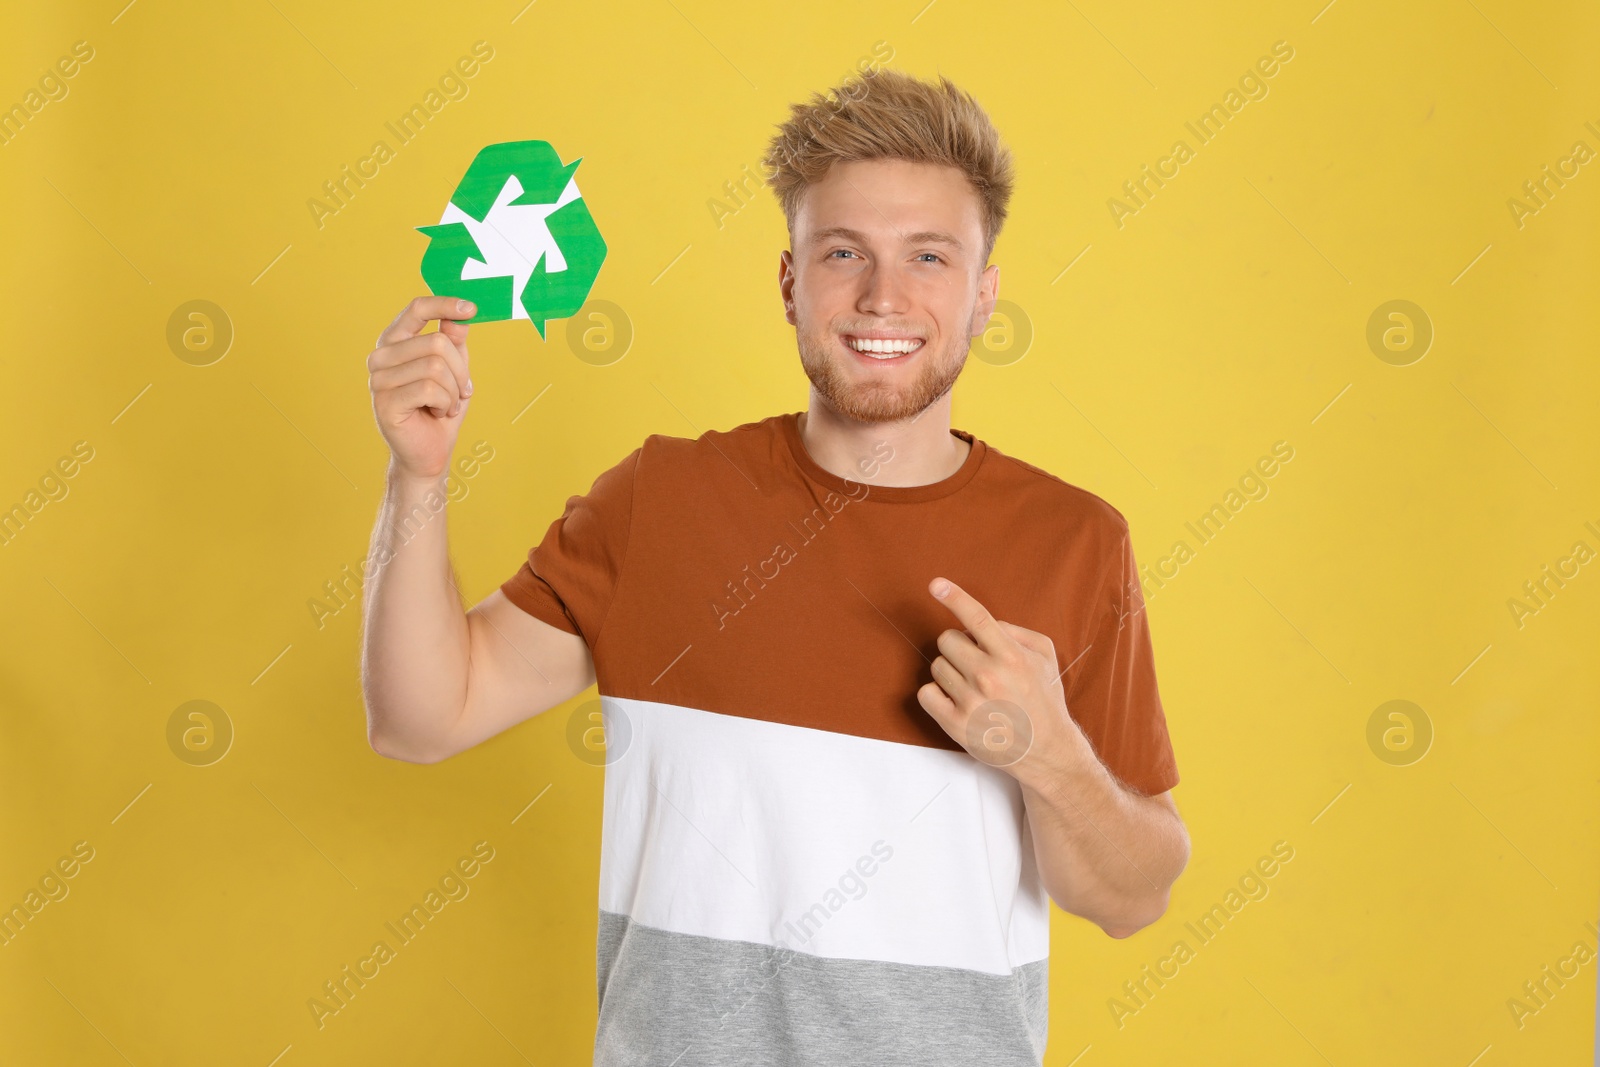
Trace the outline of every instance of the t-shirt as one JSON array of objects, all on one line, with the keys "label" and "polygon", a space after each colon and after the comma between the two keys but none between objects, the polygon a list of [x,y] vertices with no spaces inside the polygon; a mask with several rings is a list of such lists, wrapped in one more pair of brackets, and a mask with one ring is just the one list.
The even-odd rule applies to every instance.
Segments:
[{"label": "t-shirt", "polygon": [[893,467],[894,447],[881,441],[857,481],[828,472],[806,452],[795,411],[690,439],[654,434],[567,505],[503,590],[508,599],[544,622],[584,637],[594,661],[606,740],[597,951],[599,1005],[595,1065],[900,1064],[1039,1065],[1046,1045],[1049,900],[1038,873],[1020,787],[1005,771],[970,756],[918,703],[942,630],[964,628],[926,588],[938,574],[956,582],[998,618],[1049,635],[1055,646],[1069,712],[1108,769],[1132,790],[1152,796],[1179,782],[1156,682],[1149,629],[1125,518],[1103,499],[952,428],[971,448],[958,471],[921,486],[871,486],[864,477]]}]

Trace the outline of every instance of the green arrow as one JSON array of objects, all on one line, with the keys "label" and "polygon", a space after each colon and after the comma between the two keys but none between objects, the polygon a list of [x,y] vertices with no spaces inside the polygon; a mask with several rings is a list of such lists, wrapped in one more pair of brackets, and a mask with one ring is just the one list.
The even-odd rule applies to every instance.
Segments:
[{"label": "green arrow", "polygon": [[526,141],[490,145],[478,153],[451,199],[454,204],[477,221],[482,222],[503,188],[507,177],[515,174],[525,191],[511,204],[549,204],[558,200],[581,159],[563,167],[557,152],[547,141]]},{"label": "green arrow", "polygon": [[505,276],[466,280],[461,277],[467,259],[483,260],[483,255],[464,224],[456,222],[417,227],[418,231],[430,237],[430,243],[423,256],[421,273],[431,292],[437,295],[453,296],[472,301],[477,307],[476,316],[464,322],[496,321],[510,318],[512,313],[512,278]]},{"label": "green arrow", "polygon": [[607,247],[582,198],[568,203],[547,217],[547,225],[566,261],[566,270],[548,273],[546,257],[536,264],[520,296],[520,302],[544,338],[546,320],[571,317],[583,306],[606,254]]}]

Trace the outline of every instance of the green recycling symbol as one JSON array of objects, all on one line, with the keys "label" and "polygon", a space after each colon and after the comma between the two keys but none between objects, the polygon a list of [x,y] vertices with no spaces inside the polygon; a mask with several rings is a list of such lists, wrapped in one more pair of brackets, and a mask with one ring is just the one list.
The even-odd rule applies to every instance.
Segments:
[{"label": "green recycling symbol", "polygon": [[544,337],[546,320],[572,317],[584,304],[605,257],[606,246],[572,176],[582,159],[563,165],[556,150],[545,141],[517,141],[485,146],[472,161],[437,225],[416,227],[431,239],[421,262],[421,274],[432,293],[471,300],[478,308],[469,323],[529,318]]}]

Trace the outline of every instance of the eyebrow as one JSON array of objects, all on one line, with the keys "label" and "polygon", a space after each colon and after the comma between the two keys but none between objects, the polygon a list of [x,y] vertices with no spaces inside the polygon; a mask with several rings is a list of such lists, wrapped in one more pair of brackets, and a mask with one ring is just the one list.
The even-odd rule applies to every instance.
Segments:
[{"label": "eyebrow", "polygon": [[[944,243],[957,250],[963,250],[964,246],[958,239],[948,232],[927,230],[903,235],[906,244]],[[836,226],[817,231],[810,237],[810,243],[814,245],[835,238],[841,238],[862,244],[868,243],[867,234],[845,227]]]}]

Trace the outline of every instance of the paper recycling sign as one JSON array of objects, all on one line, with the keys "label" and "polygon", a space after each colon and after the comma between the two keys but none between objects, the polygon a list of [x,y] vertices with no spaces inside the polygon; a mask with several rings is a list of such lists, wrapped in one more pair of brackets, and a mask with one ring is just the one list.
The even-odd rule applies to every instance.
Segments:
[{"label": "paper recycling sign", "polygon": [[430,238],[420,270],[432,293],[468,299],[478,306],[471,323],[512,319],[530,319],[544,337],[546,321],[571,317],[583,306],[606,255],[606,245],[576,185],[574,173],[582,159],[563,165],[556,150],[545,141],[521,141],[489,145],[476,155],[437,224],[416,228]]}]

